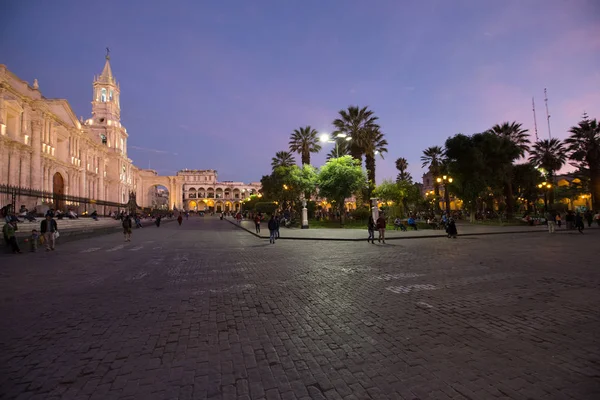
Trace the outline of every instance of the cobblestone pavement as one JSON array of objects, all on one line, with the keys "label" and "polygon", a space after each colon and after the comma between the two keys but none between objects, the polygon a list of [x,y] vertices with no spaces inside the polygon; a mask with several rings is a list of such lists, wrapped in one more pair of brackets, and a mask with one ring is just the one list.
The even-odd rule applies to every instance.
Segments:
[{"label": "cobblestone pavement", "polygon": [[384,245],[355,242],[280,241],[271,246],[222,220],[193,218],[180,227],[175,224],[135,230],[132,243],[124,243],[118,233],[60,245],[55,252],[30,254],[0,259],[0,398],[13,399],[364,399],[600,399],[600,312],[600,278],[597,247],[600,242],[600,230],[586,234],[490,236],[400,241]]}]

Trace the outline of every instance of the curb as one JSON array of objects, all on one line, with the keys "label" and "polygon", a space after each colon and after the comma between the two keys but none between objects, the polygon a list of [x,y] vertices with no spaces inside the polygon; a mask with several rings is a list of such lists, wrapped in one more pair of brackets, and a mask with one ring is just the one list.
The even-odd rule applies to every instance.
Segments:
[{"label": "curb", "polygon": [[[122,232],[123,228],[120,226],[113,226],[90,229],[75,229],[60,231],[60,236],[57,240],[57,243],[65,243],[69,242],[113,233]],[[24,247],[29,245],[23,241],[29,236],[26,234],[22,234],[20,231],[16,236],[20,246],[24,249]],[[0,236],[0,250],[6,249],[7,247],[3,239]],[[176,221],[176,219],[171,219],[167,220],[161,221],[161,225],[165,223]],[[38,245],[39,248],[44,245]]]},{"label": "curb", "polygon": [[[313,240],[320,241],[335,241],[358,242],[366,241],[366,238],[326,238],[304,237],[287,237],[283,236],[278,238],[278,240],[292,240],[309,241]],[[459,234],[458,236],[466,237],[467,236],[484,236],[508,234],[542,233],[548,233],[548,230],[523,230],[515,231],[510,231],[492,232]],[[438,238],[446,238],[447,234],[435,234],[437,235],[419,236],[414,236],[391,237],[385,239],[387,240],[423,239]],[[225,218],[228,222],[260,239],[268,239],[268,237],[263,237],[256,233],[240,225],[235,222]]]}]

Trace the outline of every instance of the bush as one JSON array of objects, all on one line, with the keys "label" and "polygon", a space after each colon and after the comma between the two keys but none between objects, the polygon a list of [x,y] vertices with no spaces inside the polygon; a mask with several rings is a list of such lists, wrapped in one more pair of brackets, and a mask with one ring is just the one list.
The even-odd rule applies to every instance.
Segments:
[{"label": "bush", "polygon": [[278,207],[279,206],[271,202],[259,202],[255,204],[255,206],[254,211],[269,214],[273,214],[277,209]]},{"label": "bush", "polygon": [[351,214],[354,220],[368,220],[368,219],[371,214],[371,210],[367,208],[359,208],[357,209],[352,211]]}]

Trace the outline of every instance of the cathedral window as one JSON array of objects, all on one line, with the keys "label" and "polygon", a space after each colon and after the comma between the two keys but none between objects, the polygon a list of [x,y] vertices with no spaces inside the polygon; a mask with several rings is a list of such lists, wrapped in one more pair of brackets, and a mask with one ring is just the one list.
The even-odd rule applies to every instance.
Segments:
[{"label": "cathedral window", "polygon": [[101,91],[101,102],[106,102],[107,98],[107,92],[105,88],[102,88]]},{"label": "cathedral window", "polygon": [[112,101],[113,99],[113,90],[111,89],[109,93],[109,100]]}]

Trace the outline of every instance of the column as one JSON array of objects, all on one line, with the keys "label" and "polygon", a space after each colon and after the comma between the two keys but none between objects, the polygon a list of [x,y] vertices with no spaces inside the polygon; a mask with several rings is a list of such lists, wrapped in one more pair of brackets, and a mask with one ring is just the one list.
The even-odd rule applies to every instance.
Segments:
[{"label": "column", "polygon": [[5,135],[6,133],[7,115],[6,103],[4,99],[4,95],[6,91],[6,89],[2,86],[0,86],[0,135]]},{"label": "column", "polygon": [[10,148],[13,146],[8,146],[8,184],[14,186],[18,185],[18,180],[19,166],[20,162],[18,153],[16,153],[14,148]]},{"label": "column", "polygon": [[98,192],[97,199],[100,200],[104,200],[104,161],[101,159],[99,162],[98,177],[99,175],[98,182]]},{"label": "column", "polygon": [[29,163],[30,155],[26,152],[22,152],[20,159],[20,180],[19,185],[23,187],[29,188],[31,187],[30,182],[30,161]]},{"label": "column", "polygon": [[[7,169],[7,163],[6,161],[2,161],[1,163],[0,161],[0,184],[7,184],[8,182]],[[8,160],[8,154],[7,156],[8,148],[7,150],[3,144],[1,147],[0,145],[0,160]]]},{"label": "column", "polygon": [[83,169],[80,173],[79,190],[77,194],[78,196],[83,197],[88,197],[86,193],[85,187],[86,183],[87,165],[87,153],[83,152],[82,154],[81,163],[83,167]]},{"label": "column", "polygon": [[41,172],[41,148],[42,122],[38,119],[32,120],[31,143],[32,148],[31,169],[31,188],[35,190],[43,190],[43,176]]}]

